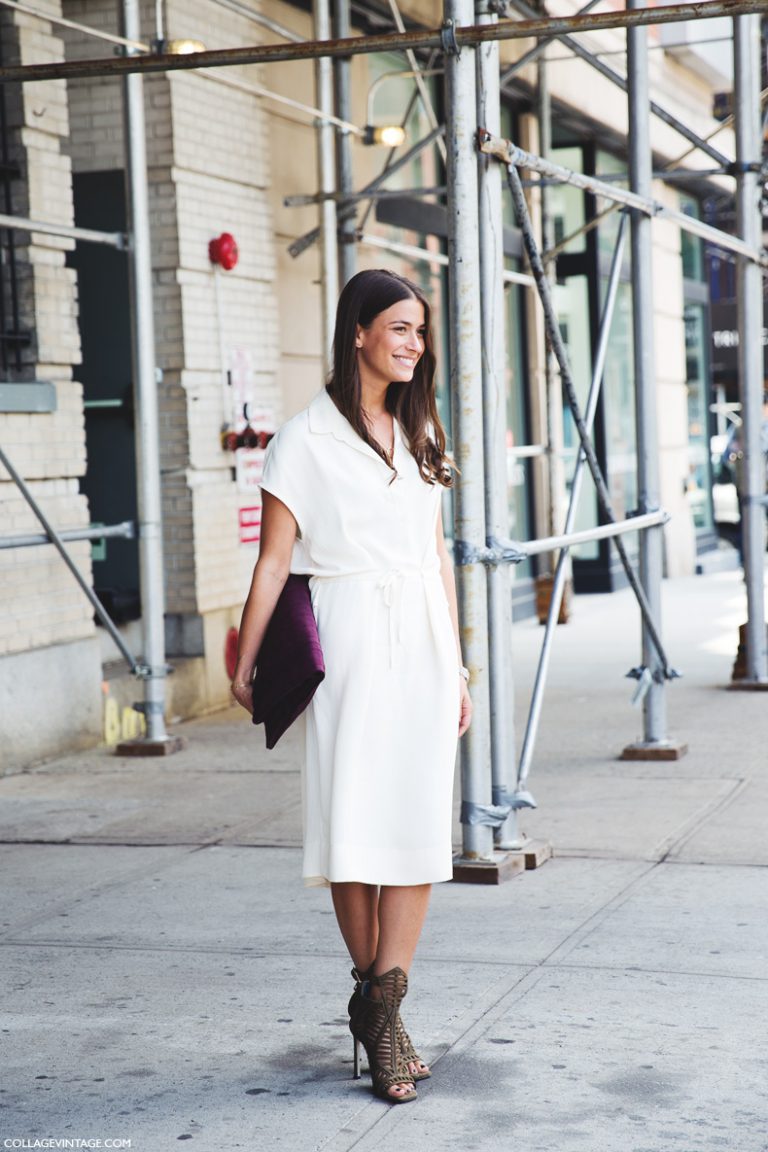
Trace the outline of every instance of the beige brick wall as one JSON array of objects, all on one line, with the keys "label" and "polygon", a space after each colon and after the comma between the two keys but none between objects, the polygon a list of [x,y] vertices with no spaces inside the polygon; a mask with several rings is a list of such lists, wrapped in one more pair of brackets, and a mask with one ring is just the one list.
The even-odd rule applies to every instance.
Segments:
[{"label": "beige brick wall", "polygon": [[[93,631],[92,611],[79,587],[52,546],[0,550],[0,585],[4,589],[0,605],[0,657],[80,639]],[[77,480],[59,480],[32,482],[31,491],[51,522],[58,527],[75,527],[88,521],[87,501],[77,492]],[[23,497],[5,495],[0,510],[3,535],[39,533],[42,528]],[[70,554],[87,579],[90,571],[90,545],[86,542],[74,542],[67,545]],[[4,676],[0,659],[0,682]]]},{"label": "beige brick wall", "polygon": [[[64,265],[71,241],[42,233],[18,234],[29,242],[16,250],[19,272],[21,325],[33,333],[32,345],[24,352],[25,367],[21,379],[54,381],[57,395],[57,411],[43,414],[0,414],[0,443],[55,527],[65,529],[82,527],[90,522],[87,503],[79,493],[78,479],[86,466],[81,386],[71,378],[80,357],[74,273]],[[0,551],[0,656],[78,640],[93,635],[92,609],[52,546]],[[70,226],[73,221],[70,162],[62,150],[62,139],[69,130],[66,89],[62,81],[11,86],[5,94],[14,155],[20,160],[23,176],[13,188],[13,208],[19,215]],[[49,23],[20,13],[2,13],[5,58],[27,63],[62,59],[63,43]],[[41,532],[39,522],[6,473],[0,467],[0,535]],[[80,543],[71,545],[71,553],[86,577],[90,579],[90,545]],[[61,7],[50,0],[46,7],[55,14]],[[0,682],[10,666],[0,661]]]},{"label": "beige brick wall", "polygon": [[[190,604],[189,562],[169,573],[168,610],[210,613],[243,602],[254,557],[254,549],[239,546],[237,512],[240,500],[232,479],[233,457],[220,449],[219,433],[226,416],[223,379],[233,347],[247,351],[253,360],[257,404],[272,408],[278,420],[282,418],[282,389],[279,374],[279,319],[275,290],[274,225],[270,200],[269,127],[262,100],[232,87],[230,82],[263,83],[262,70],[237,68],[214,73],[176,73],[169,78],[173,141],[173,180],[178,244],[176,281],[180,291],[182,332],[178,345],[179,384],[187,400],[188,457],[186,479],[193,519],[175,529],[183,533],[192,552],[194,585]],[[209,48],[250,44],[264,39],[263,29],[223,8],[215,8],[215,19],[176,0],[167,5],[167,35],[199,37]],[[234,271],[214,273],[208,257],[208,242],[225,230],[234,234],[239,246],[240,259]]]},{"label": "beige brick wall", "polygon": [[[232,86],[232,82],[255,83],[259,70],[238,68],[221,73],[179,73],[145,79],[157,361],[164,375],[159,395],[162,459],[167,612],[198,613],[242,603],[254,554],[238,545],[237,494],[233,480],[233,458],[220,447],[220,430],[227,417],[223,379],[232,347],[249,351],[255,365],[259,402],[282,416],[272,211],[269,199],[268,126],[260,100]],[[118,81],[90,80],[70,84],[71,138],[67,148],[76,172],[124,167],[121,89]],[[170,0],[165,10],[167,37],[197,36],[210,48],[251,43],[264,36],[253,23],[223,8],[205,9]],[[65,4],[67,16],[114,33],[118,30],[113,0],[72,0]],[[208,257],[208,242],[223,231],[233,232],[241,249],[236,270],[215,276]],[[67,58],[76,59],[95,54],[94,45],[79,34],[67,32]],[[147,41],[153,37],[155,4],[142,4],[142,35]]]}]

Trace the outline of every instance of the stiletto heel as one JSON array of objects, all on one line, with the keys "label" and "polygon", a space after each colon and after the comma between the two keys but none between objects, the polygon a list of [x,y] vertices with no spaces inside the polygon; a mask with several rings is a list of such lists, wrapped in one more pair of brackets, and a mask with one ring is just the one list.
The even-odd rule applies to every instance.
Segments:
[{"label": "stiletto heel", "polygon": [[357,1080],[361,1079],[360,1062],[360,1043],[358,1039],[353,1036],[353,1079]]}]

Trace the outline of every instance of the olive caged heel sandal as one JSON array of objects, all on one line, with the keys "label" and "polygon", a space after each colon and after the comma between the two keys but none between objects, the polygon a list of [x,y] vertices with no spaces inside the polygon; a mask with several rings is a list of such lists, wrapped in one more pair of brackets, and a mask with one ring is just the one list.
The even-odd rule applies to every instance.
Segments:
[{"label": "olive caged heel sandal", "polygon": [[[350,1006],[354,1008],[349,1022],[354,1041],[354,1076],[359,1079],[359,1044],[363,1044],[367,1055],[375,1094],[389,1103],[405,1103],[416,1099],[414,1080],[400,1052],[397,1034],[399,1007],[407,991],[407,975],[401,968],[395,968],[379,976],[373,975],[362,985],[358,998],[354,993]],[[370,997],[372,987],[380,988],[380,997]],[[391,1092],[398,1085],[404,1089],[398,1094]]]},{"label": "olive caged heel sandal", "polygon": [[[401,1060],[408,1068],[413,1081],[427,1080],[432,1074],[427,1064],[422,1059],[415,1049],[398,1011],[397,1022],[397,1036]],[[356,1010],[364,982],[373,975],[372,967],[364,972],[360,972],[357,968],[352,968],[351,974],[356,983],[348,1007],[348,1012],[351,1020]],[[360,1078],[358,1070],[353,1078]],[[416,1065],[416,1070],[411,1069],[411,1065]]]}]

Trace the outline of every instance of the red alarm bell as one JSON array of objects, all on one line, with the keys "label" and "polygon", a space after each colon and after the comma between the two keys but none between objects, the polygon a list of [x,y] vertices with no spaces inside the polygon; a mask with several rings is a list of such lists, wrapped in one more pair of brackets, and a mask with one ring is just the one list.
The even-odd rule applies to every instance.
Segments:
[{"label": "red alarm bell", "polygon": [[239,257],[237,242],[231,233],[223,232],[220,236],[209,241],[209,258],[212,263],[220,266],[227,271],[232,270],[237,264]]}]

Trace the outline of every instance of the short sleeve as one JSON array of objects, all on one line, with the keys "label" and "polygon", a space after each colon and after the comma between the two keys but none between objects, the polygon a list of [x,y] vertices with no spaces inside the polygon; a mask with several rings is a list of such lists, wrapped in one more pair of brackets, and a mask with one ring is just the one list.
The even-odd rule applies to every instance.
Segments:
[{"label": "short sleeve", "polygon": [[287,507],[294,517],[301,535],[304,528],[305,502],[302,481],[302,458],[295,437],[285,435],[286,429],[280,429],[267,446],[264,462],[261,488],[277,498]]}]

